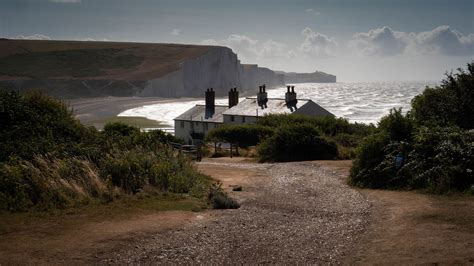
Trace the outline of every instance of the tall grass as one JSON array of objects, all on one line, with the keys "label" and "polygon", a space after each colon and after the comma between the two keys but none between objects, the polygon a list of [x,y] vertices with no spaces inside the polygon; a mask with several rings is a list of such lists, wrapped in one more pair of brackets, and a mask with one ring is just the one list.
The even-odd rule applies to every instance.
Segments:
[{"label": "tall grass", "polygon": [[33,209],[67,208],[72,206],[94,202],[106,202],[125,195],[132,195],[146,191],[161,193],[185,193],[205,201],[213,182],[209,177],[199,173],[188,158],[172,149],[168,143],[180,141],[174,137],[161,131],[141,132],[136,128],[119,123],[108,123],[102,132],[85,127],[76,120],[64,104],[40,92],[33,92],[23,96],[13,92],[0,91],[0,98],[2,126],[0,128],[0,211],[21,211]]}]

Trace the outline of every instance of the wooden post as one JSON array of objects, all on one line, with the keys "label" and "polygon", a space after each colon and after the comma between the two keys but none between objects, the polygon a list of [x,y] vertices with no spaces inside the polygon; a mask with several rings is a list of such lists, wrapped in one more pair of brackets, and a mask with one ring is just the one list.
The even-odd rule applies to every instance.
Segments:
[{"label": "wooden post", "polygon": [[232,158],[233,154],[233,148],[232,150],[233,144],[230,144],[230,158]]}]

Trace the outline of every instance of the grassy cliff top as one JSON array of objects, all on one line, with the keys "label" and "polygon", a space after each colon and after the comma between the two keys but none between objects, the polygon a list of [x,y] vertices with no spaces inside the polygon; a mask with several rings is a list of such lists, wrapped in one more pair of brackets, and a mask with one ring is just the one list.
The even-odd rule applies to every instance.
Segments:
[{"label": "grassy cliff top", "polygon": [[209,46],[174,44],[142,43],[108,42],[83,41],[15,40],[1,39],[0,44],[0,80],[4,80],[24,78],[62,78],[66,79],[73,78],[129,80],[146,80],[158,78],[179,69],[180,63],[188,59],[199,57],[214,46]]}]

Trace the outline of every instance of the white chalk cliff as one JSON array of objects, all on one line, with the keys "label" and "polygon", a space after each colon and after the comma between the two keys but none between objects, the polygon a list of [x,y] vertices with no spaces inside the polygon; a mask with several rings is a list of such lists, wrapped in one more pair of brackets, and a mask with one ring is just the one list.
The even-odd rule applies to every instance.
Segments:
[{"label": "white chalk cliff", "polygon": [[277,74],[271,70],[266,68],[261,68],[256,65],[242,65],[238,59],[236,54],[230,49],[225,47],[214,47],[204,54],[196,58],[190,59],[181,63],[180,69],[157,79],[150,80],[139,96],[185,97],[202,96],[203,91],[207,88],[213,88],[218,95],[225,95],[230,88],[236,87],[243,91],[254,89],[260,85],[265,84],[269,87],[275,87],[284,85],[283,75]]}]

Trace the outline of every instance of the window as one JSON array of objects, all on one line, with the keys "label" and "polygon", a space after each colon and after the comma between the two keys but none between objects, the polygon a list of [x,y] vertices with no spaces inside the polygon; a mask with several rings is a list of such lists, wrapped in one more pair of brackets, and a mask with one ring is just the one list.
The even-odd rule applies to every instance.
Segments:
[{"label": "window", "polygon": [[184,121],[180,121],[180,124],[181,128],[184,128],[185,122]]},{"label": "window", "polygon": [[231,115],[230,118],[231,122],[234,122],[235,120],[235,116]]},{"label": "window", "polygon": [[242,123],[245,123],[246,121],[246,120],[245,116],[242,116]]},{"label": "window", "polygon": [[204,130],[207,131],[208,129],[208,123],[204,123]]}]

